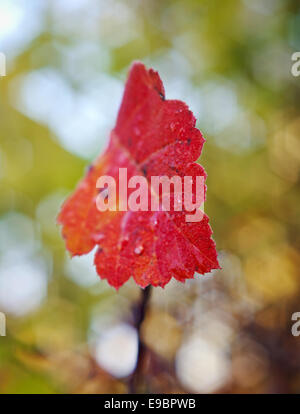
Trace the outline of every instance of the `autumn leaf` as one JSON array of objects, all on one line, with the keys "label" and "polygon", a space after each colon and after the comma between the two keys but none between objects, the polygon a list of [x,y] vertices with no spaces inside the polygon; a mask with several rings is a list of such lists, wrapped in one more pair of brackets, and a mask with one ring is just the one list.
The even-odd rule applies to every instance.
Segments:
[{"label": "autumn leaf", "polygon": [[72,255],[82,255],[88,253],[96,246],[95,265],[99,276],[117,289],[132,276],[137,284],[144,288],[150,284],[164,287],[172,277],[182,282],[193,277],[195,272],[203,274],[219,267],[214,243],[208,217],[204,214],[200,222],[186,222],[186,211],[100,211],[95,204],[100,191],[96,186],[99,176],[111,176],[118,182],[120,168],[127,168],[128,181],[132,176],[144,176],[149,182],[152,176],[206,177],[204,169],[195,162],[200,156],[204,140],[199,130],[195,128],[196,119],[185,103],[177,100],[166,100],[164,88],[158,73],[151,69],[147,70],[142,63],[134,63],[130,71],[115,128],[111,132],[108,148],[89,168],[84,179],[80,182],[75,192],[64,204],[58,217],[58,221],[62,226],[62,232],[67,248]]}]

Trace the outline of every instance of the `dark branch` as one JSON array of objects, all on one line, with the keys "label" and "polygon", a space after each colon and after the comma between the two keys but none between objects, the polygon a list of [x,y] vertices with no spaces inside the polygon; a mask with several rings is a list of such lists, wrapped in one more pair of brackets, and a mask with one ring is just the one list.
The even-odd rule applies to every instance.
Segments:
[{"label": "dark branch", "polygon": [[143,290],[142,291],[142,296],[140,302],[136,305],[134,313],[135,321],[135,326],[137,330],[138,336],[138,351],[137,362],[135,370],[131,376],[129,382],[129,393],[134,394],[138,393],[138,391],[141,387],[143,381],[142,378],[143,371],[145,359],[145,354],[146,348],[142,340],[141,335],[141,331],[142,325],[146,315],[147,307],[150,298],[151,290],[151,285],[150,285]]}]

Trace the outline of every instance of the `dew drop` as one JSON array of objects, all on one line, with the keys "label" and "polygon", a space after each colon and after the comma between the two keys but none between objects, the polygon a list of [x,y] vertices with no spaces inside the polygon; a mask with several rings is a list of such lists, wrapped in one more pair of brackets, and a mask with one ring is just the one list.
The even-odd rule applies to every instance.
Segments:
[{"label": "dew drop", "polygon": [[136,247],[134,251],[135,254],[139,255],[143,252],[144,248],[144,247],[140,245]]},{"label": "dew drop", "polygon": [[104,234],[102,233],[96,233],[94,234],[93,235],[93,239],[95,243],[99,243],[100,241],[104,239]]},{"label": "dew drop", "polygon": [[156,215],[152,216],[151,220],[151,224],[152,228],[153,228],[157,227],[158,223],[157,215],[155,214]]},{"label": "dew drop", "polygon": [[105,188],[101,190],[99,194],[101,195],[104,200],[106,200],[108,197],[109,191],[108,193],[108,188]]},{"label": "dew drop", "polygon": [[138,127],[134,127],[134,131],[137,136],[139,136],[141,133],[139,128]]}]

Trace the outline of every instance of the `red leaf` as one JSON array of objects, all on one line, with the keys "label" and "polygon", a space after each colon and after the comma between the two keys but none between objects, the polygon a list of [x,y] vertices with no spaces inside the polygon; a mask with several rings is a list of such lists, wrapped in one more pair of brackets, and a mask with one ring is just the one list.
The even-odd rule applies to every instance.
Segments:
[{"label": "red leaf", "polygon": [[85,254],[98,245],[95,261],[98,274],[117,289],[132,276],[138,285],[145,287],[150,284],[163,287],[174,277],[181,282],[193,277],[195,271],[202,274],[219,268],[215,246],[211,236],[212,232],[206,214],[200,222],[188,223],[185,219],[186,212],[164,211],[113,211],[99,212],[96,206],[96,198],[99,192],[96,186],[97,179],[104,175],[113,176],[118,183],[119,168],[127,168],[128,179],[135,175],[145,176],[149,181],[152,176],[205,176],[205,170],[195,162],[200,155],[204,140],[199,130],[195,128],[195,118],[184,102],[173,100],[165,100],[163,84],[157,72],[151,69],[147,70],[142,63],[134,63],[130,71],[118,116],[116,126],[111,133],[109,145],[105,153],[94,162],[74,193],[64,204],[58,217],[58,222],[63,225],[62,232],[67,248],[73,256]]}]

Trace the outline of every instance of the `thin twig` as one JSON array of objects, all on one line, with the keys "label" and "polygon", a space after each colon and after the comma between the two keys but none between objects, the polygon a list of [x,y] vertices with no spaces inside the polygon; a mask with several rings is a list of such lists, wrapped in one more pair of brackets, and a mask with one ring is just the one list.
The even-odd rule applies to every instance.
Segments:
[{"label": "thin twig", "polygon": [[141,332],[142,324],[144,320],[146,315],[147,307],[150,297],[151,291],[151,284],[142,290],[142,296],[140,301],[136,307],[134,312],[135,316],[135,325],[137,330],[138,336],[138,351],[137,362],[135,370],[132,374],[129,381],[129,393],[136,394],[140,385],[142,381],[142,377],[144,361],[145,352],[146,348],[141,337]]}]

